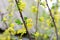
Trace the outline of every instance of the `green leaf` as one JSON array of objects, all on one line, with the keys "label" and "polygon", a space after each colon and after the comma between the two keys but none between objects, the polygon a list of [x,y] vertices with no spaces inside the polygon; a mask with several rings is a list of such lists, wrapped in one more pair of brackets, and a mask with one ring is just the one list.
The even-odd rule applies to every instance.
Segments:
[{"label": "green leaf", "polygon": [[18,19],[16,19],[15,22],[16,23],[19,25],[21,25],[22,24],[20,20]]},{"label": "green leaf", "polygon": [[51,9],[57,9],[58,7],[58,5],[54,4],[53,5]]},{"label": "green leaf", "polygon": [[28,19],[26,18],[28,17],[24,17],[24,20]]},{"label": "green leaf", "polygon": [[51,24],[50,22],[50,26],[53,27],[54,27],[53,21]]},{"label": "green leaf", "polygon": [[53,5],[52,8],[53,9],[56,7]]},{"label": "green leaf", "polygon": [[40,5],[45,6],[41,1]]}]

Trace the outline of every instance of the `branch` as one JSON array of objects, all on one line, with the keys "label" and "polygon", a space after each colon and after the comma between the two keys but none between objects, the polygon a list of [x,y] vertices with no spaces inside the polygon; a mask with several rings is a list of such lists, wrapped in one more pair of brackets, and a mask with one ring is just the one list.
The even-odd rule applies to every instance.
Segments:
[{"label": "branch", "polygon": [[52,19],[53,24],[54,24],[56,36],[56,40],[58,40],[58,33],[56,24],[53,16],[48,4],[47,0],[46,0],[46,4],[48,8],[50,15]]},{"label": "branch", "polygon": [[27,26],[23,18],[22,12],[21,12],[19,7],[18,4],[17,0],[15,0],[16,4],[20,14],[20,16],[24,24],[24,26],[28,35],[29,39],[30,40],[31,40],[31,38],[29,32],[27,28]]}]

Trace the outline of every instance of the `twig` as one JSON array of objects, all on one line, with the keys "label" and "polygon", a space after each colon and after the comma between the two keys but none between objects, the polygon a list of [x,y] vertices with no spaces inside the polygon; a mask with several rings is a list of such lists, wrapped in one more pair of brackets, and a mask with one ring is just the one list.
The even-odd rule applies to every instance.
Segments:
[{"label": "twig", "polygon": [[31,37],[27,28],[27,26],[23,18],[22,12],[21,12],[19,7],[18,4],[17,0],[15,0],[16,4],[20,14],[20,16],[24,24],[24,26],[28,35],[29,39],[30,40],[31,40]]},{"label": "twig", "polygon": [[38,20],[38,16],[39,10],[38,12],[39,8],[39,1],[41,0],[38,0],[37,7],[36,19],[36,32],[37,32]]},{"label": "twig", "polygon": [[[0,12],[1,18],[1,22],[3,20],[3,16],[4,14]],[[5,25],[7,30],[8,26],[7,23],[4,21],[3,22]]]},{"label": "twig", "polygon": [[50,13],[50,15],[52,19],[53,24],[54,24],[56,36],[56,40],[58,40],[58,33],[56,24],[53,16],[48,4],[47,0],[46,0],[46,4]]}]

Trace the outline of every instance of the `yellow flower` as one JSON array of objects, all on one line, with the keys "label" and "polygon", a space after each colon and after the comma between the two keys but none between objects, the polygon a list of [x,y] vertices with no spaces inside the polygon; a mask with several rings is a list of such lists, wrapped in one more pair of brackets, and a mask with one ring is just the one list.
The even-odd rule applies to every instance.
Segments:
[{"label": "yellow flower", "polygon": [[17,34],[22,33],[22,31],[24,30],[21,29],[17,30]]},{"label": "yellow flower", "polygon": [[51,20],[49,19],[46,20],[48,26],[50,26]]},{"label": "yellow flower", "polygon": [[25,32],[26,34],[26,29],[24,28],[22,28],[24,34]]},{"label": "yellow flower", "polygon": [[20,9],[20,11],[23,11],[25,8],[26,7],[26,3],[21,1],[21,2],[18,3],[18,5]]},{"label": "yellow flower", "polygon": [[36,6],[32,6],[31,9],[31,10],[33,13],[37,13],[38,10]]},{"label": "yellow flower", "polygon": [[9,16],[13,16],[14,13],[13,10],[7,15]]},{"label": "yellow flower", "polygon": [[9,31],[13,31],[14,29],[11,27],[8,28]]},{"label": "yellow flower", "polygon": [[33,24],[34,23],[27,23],[27,28],[30,29],[32,28]]},{"label": "yellow flower", "polygon": [[[30,30],[32,28],[33,24],[32,19],[30,18],[26,20],[26,24],[28,29]],[[24,24],[21,25],[24,27]]]},{"label": "yellow flower", "polygon": [[21,3],[20,8],[22,10],[25,8],[26,4],[25,3]]},{"label": "yellow flower", "polygon": [[44,17],[43,16],[39,18],[39,21],[42,22],[44,21]]},{"label": "yellow flower", "polygon": [[17,30],[17,34],[22,33],[26,33],[26,29],[24,28],[20,28],[22,29]]},{"label": "yellow flower", "polygon": [[37,32],[34,34],[36,38],[37,37],[39,36],[39,32]]},{"label": "yellow flower", "polygon": [[5,17],[3,17],[3,21],[7,21],[7,18]]},{"label": "yellow flower", "polygon": [[6,29],[3,34],[8,35],[10,35],[9,31]]},{"label": "yellow flower", "polygon": [[12,23],[11,22],[10,27],[14,27],[14,25],[16,24]]},{"label": "yellow flower", "polygon": [[32,21],[32,19],[30,18],[26,20],[26,23],[31,23]]},{"label": "yellow flower", "polygon": [[9,33],[10,31],[12,35],[13,33],[13,35],[17,33],[16,32],[12,27],[9,27],[8,29]]}]

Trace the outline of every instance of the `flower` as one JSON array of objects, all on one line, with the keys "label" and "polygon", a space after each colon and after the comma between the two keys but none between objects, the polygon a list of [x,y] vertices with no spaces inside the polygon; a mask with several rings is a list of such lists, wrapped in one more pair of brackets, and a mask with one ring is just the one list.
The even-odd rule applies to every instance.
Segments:
[{"label": "flower", "polygon": [[3,17],[3,21],[6,21],[8,19],[5,17]]},{"label": "flower", "polygon": [[[32,19],[30,18],[28,19],[26,19],[26,24],[28,29],[30,30],[32,28],[33,24]],[[24,27],[24,24],[22,24],[22,27]]]},{"label": "flower", "polygon": [[17,34],[24,32],[22,31],[24,30],[21,29],[17,30]]},{"label": "flower", "polygon": [[35,13],[38,11],[37,7],[36,6],[32,6],[31,9],[32,12]]},{"label": "flower", "polygon": [[26,23],[31,23],[32,21],[32,19],[30,18],[26,20]]},{"label": "flower", "polygon": [[9,16],[13,16],[13,13],[12,12],[7,15]]},{"label": "flower", "polygon": [[21,33],[22,34],[26,33],[26,29],[24,27],[22,28],[18,30],[17,29],[17,34]]},{"label": "flower", "polygon": [[34,34],[36,38],[37,37],[39,36],[39,32],[37,32]]},{"label": "flower", "polygon": [[39,19],[40,22],[43,22],[44,21],[44,17],[42,15]]},{"label": "flower", "polygon": [[51,20],[49,19],[46,20],[48,26],[50,26],[51,22]]},{"label": "flower", "polygon": [[13,35],[16,34],[16,31],[11,27],[10,26],[7,30]]},{"label": "flower", "polygon": [[34,23],[27,23],[27,28],[30,29],[32,28],[33,24]]},{"label": "flower", "polygon": [[33,25],[32,20],[31,18],[30,18],[26,20],[26,24],[28,29],[31,29]]},{"label": "flower", "polygon": [[15,25],[16,24],[12,23],[11,22],[10,27],[14,27]]},{"label": "flower", "polygon": [[20,9],[20,11],[23,11],[26,5],[26,3],[21,1],[18,3],[18,5]]}]

